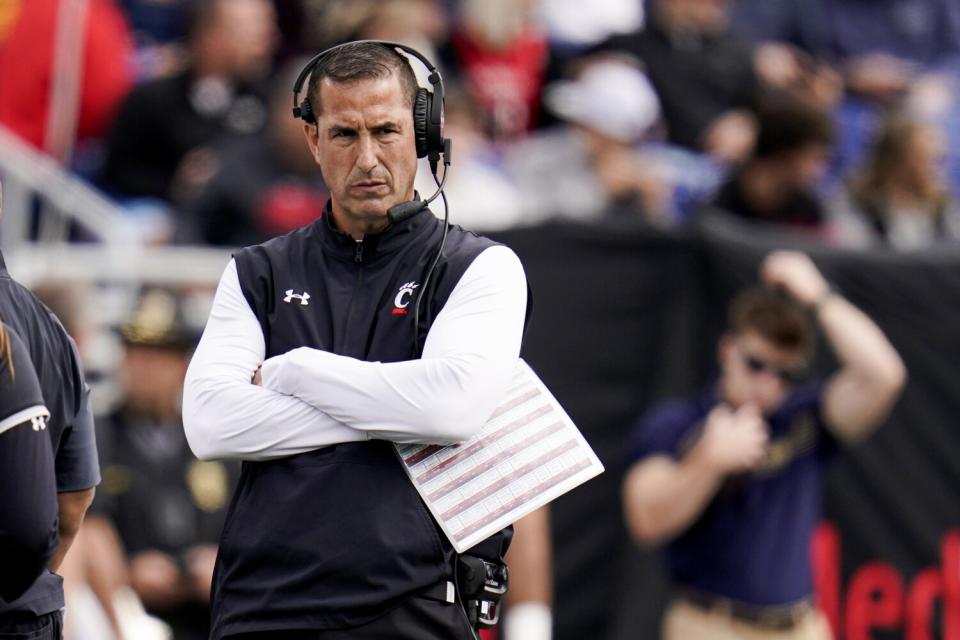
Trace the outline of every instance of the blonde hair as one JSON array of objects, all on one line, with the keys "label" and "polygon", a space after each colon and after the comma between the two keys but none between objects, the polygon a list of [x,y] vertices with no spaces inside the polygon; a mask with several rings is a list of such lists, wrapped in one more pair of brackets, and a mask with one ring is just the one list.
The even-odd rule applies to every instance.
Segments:
[{"label": "blonde hair", "polygon": [[[902,170],[902,165],[911,152],[914,140],[928,125],[902,112],[894,112],[886,117],[872,144],[872,148],[864,167],[851,181],[851,189],[854,201],[873,216],[883,218],[887,213],[887,199],[890,186]],[[919,187],[916,193],[933,217],[939,216],[946,205],[949,196],[946,190],[936,184],[926,184]]]},{"label": "blonde hair", "polygon": [[15,376],[15,369],[12,354],[12,342],[10,334],[5,324],[0,321],[0,364],[7,363],[9,368],[11,381]]}]

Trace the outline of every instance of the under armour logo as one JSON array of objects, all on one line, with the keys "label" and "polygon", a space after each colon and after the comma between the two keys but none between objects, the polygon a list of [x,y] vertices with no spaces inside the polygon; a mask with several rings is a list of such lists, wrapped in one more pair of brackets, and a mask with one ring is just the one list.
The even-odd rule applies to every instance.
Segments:
[{"label": "under armour logo", "polygon": [[309,293],[305,292],[301,293],[295,293],[293,289],[288,289],[285,293],[285,298],[282,300],[286,303],[291,303],[294,298],[300,301],[301,306],[307,306],[311,297]]},{"label": "under armour logo", "polygon": [[46,417],[41,415],[31,418],[31,426],[34,431],[40,431],[46,428]]}]

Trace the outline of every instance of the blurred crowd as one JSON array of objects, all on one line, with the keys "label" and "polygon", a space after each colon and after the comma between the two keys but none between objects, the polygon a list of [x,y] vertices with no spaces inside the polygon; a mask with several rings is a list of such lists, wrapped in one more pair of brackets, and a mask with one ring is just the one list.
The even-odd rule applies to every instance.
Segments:
[{"label": "blurred crowd", "polygon": [[[715,211],[843,249],[914,251],[960,242],[960,3],[949,0],[415,0],[0,0],[0,123],[117,201],[146,243],[235,246],[257,243],[315,220],[329,194],[291,114],[293,81],[310,55],[342,41],[368,38],[400,42],[416,48],[439,66],[446,88],[445,132],[455,143],[447,187],[453,222],[481,232],[562,220],[599,225],[612,220],[670,230],[688,229],[703,211]],[[179,631],[177,637],[205,637],[205,608],[215,543],[236,468],[193,460],[183,437],[178,402],[189,351],[203,317],[171,291],[146,292],[118,330],[119,384],[98,425],[104,478],[94,512],[65,572],[84,596],[101,602],[102,619],[77,621],[74,638],[108,637],[106,628],[136,638],[167,637],[138,608],[137,599]],[[59,311],[84,349],[84,322],[68,304],[79,292],[59,290],[47,294]],[[433,180],[424,166],[417,183],[421,193],[433,193]]]},{"label": "blurred crowd", "polygon": [[[108,0],[5,0],[0,8],[0,123],[56,158],[121,203],[147,242],[237,246],[260,241],[313,220],[328,194],[290,113],[293,79],[309,55],[341,41],[364,38],[393,40],[415,47],[437,63],[447,86],[446,131],[456,147],[447,191],[455,208],[454,221],[482,232],[564,218],[591,222],[617,216],[668,229],[686,226],[705,208],[721,209],[748,221],[785,227],[837,247],[915,250],[960,238],[960,217],[954,197],[960,182],[957,68],[960,61],[960,6],[948,0],[610,0],[587,4],[565,0]],[[433,192],[425,169],[420,190]]]}]

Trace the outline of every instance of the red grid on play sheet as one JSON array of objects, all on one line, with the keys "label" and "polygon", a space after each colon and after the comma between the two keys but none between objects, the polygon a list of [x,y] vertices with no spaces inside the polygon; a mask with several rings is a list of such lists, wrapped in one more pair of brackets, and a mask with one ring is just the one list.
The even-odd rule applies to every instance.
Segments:
[{"label": "red grid on play sheet", "polygon": [[601,463],[563,409],[525,362],[519,361],[510,390],[481,432],[466,442],[454,446],[422,445],[399,446],[398,451],[408,473],[426,503],[457,550],[462,552],[485,538],[603,471]]}]

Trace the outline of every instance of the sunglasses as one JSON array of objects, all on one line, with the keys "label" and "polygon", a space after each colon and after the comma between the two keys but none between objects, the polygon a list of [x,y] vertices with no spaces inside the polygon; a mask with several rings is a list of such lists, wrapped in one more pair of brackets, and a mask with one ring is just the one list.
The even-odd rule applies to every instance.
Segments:
[{"label": "sunglasses", "polygon": [[775,375],[785,384],[790,385],[798,383],[804,380],[807,376],[807,371],[805,367],[797,368],[785,368],[777,367],[766,361],[745,352],[741,349],[743,360],[750,371],[755,374],[763,372],[769,372]]}]

